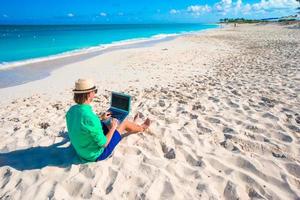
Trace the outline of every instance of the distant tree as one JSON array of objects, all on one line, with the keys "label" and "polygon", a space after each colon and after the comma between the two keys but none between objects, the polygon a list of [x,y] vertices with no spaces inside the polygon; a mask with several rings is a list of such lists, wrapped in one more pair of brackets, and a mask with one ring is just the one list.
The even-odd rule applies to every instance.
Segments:
[{"label": "distant tree", "polygon": [[259,20],[253,19],[237,18],[226,18],[218,20],[221,22],[219,23],[257,23],[264,22],[267,20]]},{"label": "distant tree", "polygon": [[222,19],[218,20],[221,22],[219,23],[226,23],[230,20],[227,18]]}]

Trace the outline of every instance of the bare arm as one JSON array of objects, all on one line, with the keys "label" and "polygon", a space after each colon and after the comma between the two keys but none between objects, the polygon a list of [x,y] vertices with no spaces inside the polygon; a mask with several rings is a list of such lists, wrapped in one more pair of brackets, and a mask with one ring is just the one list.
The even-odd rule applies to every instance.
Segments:
[{"label": "bare arm", "polygon": [[116,119],[112,118],[111,123],[111,127],[108,132],[106,136],[107,140],[107,141],[104,146],[105,147],[107,147],[110,142],[113,135],[117,127],[118,123]]}]

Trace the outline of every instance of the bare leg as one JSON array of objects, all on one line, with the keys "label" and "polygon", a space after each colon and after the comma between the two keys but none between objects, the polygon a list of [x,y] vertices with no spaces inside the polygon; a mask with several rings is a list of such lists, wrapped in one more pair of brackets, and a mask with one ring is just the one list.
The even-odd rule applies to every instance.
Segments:
[{"label": "bare leg", "polygon": [[135,123],[128,120],[125,120],[121,123],[117,129],[120,134],[123,134],[125,131],[129,133],[135,133],[142,132],[147,128],[148,128],[150,124],[150,120],[149,119],[145,119],[147,120],[141,125],[139,125]]}]

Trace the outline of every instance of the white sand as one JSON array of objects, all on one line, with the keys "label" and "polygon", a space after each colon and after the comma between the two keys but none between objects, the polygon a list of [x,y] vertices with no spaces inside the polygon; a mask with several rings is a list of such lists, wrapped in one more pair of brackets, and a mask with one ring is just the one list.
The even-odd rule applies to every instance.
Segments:
[{"label": "white sand", "polygon": [[[55,71],[47,78],[10,88],[0,89],[0,129],[1,133],[0,152],[0,199],[184,199],[300,199],[300,193],[300,71],[300,30],[274,25],[249,25],[180,37],[172,41],[164,42],[151,47],[115,51],[66,66]],[[147,133],[127,136],[123,139],[111,158],[105,161],[85,164],[80,164],[67,138],[64,115],[66,111],[72,103],[72,88],[75,80],[81,77],[89,77],[95,79],[100,88],[99,95],[93,104],[95,112],[104,111],[108,105],[110,91],[120,91],[128,93],[133,96],[132,115],[138,111],[153,121]]]}]

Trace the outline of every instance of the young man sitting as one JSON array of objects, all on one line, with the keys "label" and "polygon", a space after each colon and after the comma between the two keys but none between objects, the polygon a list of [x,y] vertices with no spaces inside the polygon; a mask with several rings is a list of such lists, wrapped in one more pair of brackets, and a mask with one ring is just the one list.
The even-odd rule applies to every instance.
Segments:
[{"label": "young man sitting", "polygon": [[[93,111],[92,107],[90,105],[97,92],[97,88],[92,80],[84,79],[80,79],[75,82],[74,97],[76,104],[69,109],[66,115],[66,120],[68,132],[71,143],[79,156],[84,160],[89,161],[96,161],[103,160],[110,156],[114,149],[121,140],[121,135],[125,133],[136,133],[145,131],[150,126],[150,120],[147,118],[141,126],[133,121],[125,120],[119,124],[117,119],[112,118],[109,126],[107,127],[100,121],[112,116],[108,112],[102,115],[100,119]],[[135,116],[136,119],[139,116]]]}]

